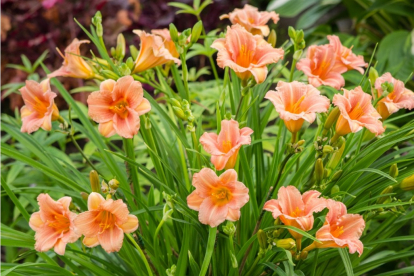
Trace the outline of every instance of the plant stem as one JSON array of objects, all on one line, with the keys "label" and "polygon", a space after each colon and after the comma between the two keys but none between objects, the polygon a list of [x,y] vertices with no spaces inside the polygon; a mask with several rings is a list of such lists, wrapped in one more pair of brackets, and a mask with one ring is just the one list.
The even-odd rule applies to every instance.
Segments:
[{"label": "plant stem", "polygon": [[237,110],[235,116],[236,121],[238,118],[239,113],[241,108],[244,97],[243,93],[240,98]]},{"label": "plant stem", "polygon": [[186,53],[185,50],[181,56],[182,66],[182,74],[185,89],[186,93],[187,100],[190,101],[190,95],[188,87],[188,70],[186,62]]},{"label": "plant stem", "polygon": [[191,134],[193,142],[193,145],[194,149],[199,153],[196,153],[197,158],[198,168],[202,167],[201,166],[201,161],[199,149],[198,140],[196,136],[195,129],[192,132],[191,130]]},{"label": "plant stem", "polygon": [[258,262],[259,262],[260,258],[259,253],[255,260],[253,264],[250,269],[245,276],[249,276],[252,272],[253,274],[254,269]]},{"label": "plant stem", "polygon": [[217,231],[217,227],[211,228],[213,227],[209,227],[209,234],[207,243],[207,247],[206,252],[202,265],[199,275],[200,276],[205,276],[209,266],[212,255],[214,250],[214,246],[216,238]]},{"label": "plant stem", "polygon": [[[126,166],[129,167],[129,171],[131,179],[133,185],[134,193],[140,201],[141,199],[141,190],[138,177],[138,172],[136,166],[131,165],[126,163]],[[128,139],[124,138],[123,142],[127,156],[130,159],[135,161],[135,155],[133,145],[133,138]],[[140,204],[140,202],[137,203]]]},{"label": "plant stem", "polygon": [[212,69],[215,79],[216,79],[217,87],[221,86],[220,85],[219,79],[216,67],[213,59],[212,56],[209,56],[209,58]]},{"label": "plant stem", "polygon": [[139,252],[143,261],[145,265],[149,276],[153,276],[153,274],[148,262],[145,256],[145,255],[142,250],[131,235],[132,234],[125,234],[128,238],[133,244]]},{"label": "plant stem", "polygon": [[97,170],[97,169],[87,157],[77,142],[72,133],[70,133],[69,136],[71,139],[71,140],[77,149],[81,154],[86,161],[91,167],[94,170],[100,175],[103,176],[103,174]]},{"label": "plant stem", "polygon": [[[297,61],[294,57],[293,59],[290,72],[289,81],[290,82],[292,82],[293,78],[293,76],[295,68]],[[296,48],[296,44],[294,44],[294,55],[295,57]]]}]

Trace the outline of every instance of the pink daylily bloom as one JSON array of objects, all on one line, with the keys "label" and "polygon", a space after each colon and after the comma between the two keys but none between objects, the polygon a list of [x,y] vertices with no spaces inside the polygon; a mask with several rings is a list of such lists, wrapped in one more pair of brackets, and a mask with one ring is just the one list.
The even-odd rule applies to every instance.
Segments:
[{"label": "pink daylily bloom", "polygon": [[314,86],[317,87],[321,85],[326,85],[334,87],[335,89],[339,89],[345,85],[345,81],[341,74],[347,71],[346,67],[336,61],[336,55],[335,48],[331,45],[323,45],[319,46],[311,46],[308,48],[307,57],[300,60],[297,64],[296,68],[304,73],[308,78],[309,83]]},{"label": "pink daylily bloom", "polygon": [[337,247],[341,248],[348,247],[351,254],[357,252],[358,252],[360,257],[363,252],[363,243],[359,240],[365,227],[365,222],[360,214],[347,214],[346,206],[342,203],[329,199],[327,201],[327,208],[329,209],[324,226],[319,229],[316,234],[316,238],[323,243],[314,242],[309,249],[314,248],[326,248]]},{"label": "pink daylily bloom", "polygon": [[342,45],[340,40],[338,36],[332,35],[328,35],[327,37],[329,41],[329,44],[333,46],[335,50],[337,59],[337,62],[341,63],[343,65],[349,70],[350,70],[354,69],[358,71],[362,74],[364,73],[364,69],[360,67],[367,67],[368,65],[364,60],[363,56],[359,55],[359,56],[355,55],[352,51],[352,47],[348,48]]},{"label": "pink daylily bloom", "polygon": [[361,87],[359,86],[352,90],[343,89],[345,95],[335,94],[333,98],[333,104],[339,107],[340,113],[341,113],[336,124],[336,135],[342,136],[351,132],[355,133],[359,131],[364,127],[377,136],[383,133],[385,130],[380,120],[381,116],[380,115],[371,104],[371,96],[363,91]]},{"label": "pink daylily bloom", "polygon": [[251,138],[250,136],[253,132],[253,130],[247,127],[239,129],[239,123],[232,119],[230,120],[223,120],[221,123],[221,130],[219,135],[213,133],[209,133],[205,132],[200,138],[200,142],[203,146],[205,151],[212,155],[211,161],[215,166],[216,170],[229,169],[234,167],[236,163],[239,149],[243,145],[247,145],[251,143]]},{"label": "pink daylily bloom", "polygon": [[[279,218],[286,225],[293,226],[307,232],[312,229],[314,221],[313,213],[322,211],[326,206],[326,200],[318,197],[322,194],[318,191],[312,190],[308,191],[301,195],[298,189],[293,186],[289,186],[285,187],[281,187],[278,192],[278,200],[272,199],[266,202],[263,208],[264,210],[272,212],[272,214],[275,219]],[[302,235],[292,230],[288,230],[295,239],[301,239]]]},{"label": "pink daylily bloom", "polygon": [[64,255],[66,246],[66,244],[75,242],[80,236],[75,230],[74,219],[78,216],[68,209],[72,199],[69,197],[63,197],[56,201],[55,201],[47,194],[40,194],[37,198],[39,206],[39,211],[32,214],[30,218],[29,225],[36,233],[35,236],[36,243],[35,244],[35,251],[44,252],[53,248],[56,253],[60,255]]},{"label": "pink daylily bloom", "polygon": [[54,98],[58,95],[51,91],[49,79],[44,79],[41,83],[31,80],[26,80],[26,85],[19,90],[21,93],[25,105],[21,109],[22,125],[21,132],[31,133],[41,128],[49,132],[52,128],[52,121],[59,119],[59,112],[57,107],[54,102]]},{"label": "pink daylily bloom", "polygon": [[170,33],[168,29],[164,28],[165,29],[157,29],[151,30],[151,33],[155,35],[160,36],[163,40],[164,46],[171,54],[174,58],[178,58],[179,56],[179,54],[177,50],[174,42],[172,41]]},{"label": "pink daylily bloom", "polygon": [[65,50],[65,56],[58,50],[64,60],[61,68],[55,71],[48,75],[49,78],[60,76],[78,78],[86,79],[90,79],[94,77],[94,73],[90,65],[81,57],[80,49],[80,45],[84,43],[89,43],[88,39],[79,41],[76,37],[69,46]]},{"label": "pink daylily bloom", "polygon": [[187,203],[190,208],[196,211],[199,211],[199,222],[215,227],[217,226],[226,220],[233,221],[237,221],[240,217],[240,210],[249,200],[249,189],[242,183],[237,180],[237,174],[235,170],[231,169],[226,171],[218,177],[213,170],[204,167],[200,172],[194,174],[192,184],[196,188],[187,198]]},{"label": "pink daylily bloom", "polygon": [[387,119],[390,115],[396,112],[400,109],[408,109],[410,110],[414,108],[414,94],[412,90],[406,89],[403,82],[392,77],[391,73],[385,73],[375,81],[375,88],[378,93],[378,97],[381,97],[383,93],[381,86],[383,83],[387,82],[394,85],[394,90],[385,97],[378,102],[377,109],[383,120]]},{"label": "pink daylily bloom", "polygon": [[110,137],[116,133],[125,138],[131,138],[138,133],[140,126],[140,120],[139,116],[150,111],[151,107],[149,101],[143,97],[143,91],[141,83],[134,80],[132,76],[125,76],[116,81],[108,79],[102,82],[100,86],[100,91],[93,92],[88,98],[87,100],[89,108],[88,114],[95,122],[99,123],[99,130],[102,135],[106,137]]},{"label": "pink daylily bloom", "polygon": [[82,213],[78,215],[74,222],[79,233],[85,236],[82,243],[88,247],[94,247],[100,244],[105,251],[109,253],[119,251],[123,245],[124,233],[133,233],[138,227],[138,220],[136,216],[130,214],[126,204],[120,199],[116,200],[110,199],[105,200],[99,193],[93,192],[88,196],[88,211]]},{"label": "pink daylily bloom", "polygon": [[153,34],[149,34],[144,31],[138,30],[132,31],[139,36],[141,41],[139,54],[135,62],[135,67],[132,73],[138,73],[167,63],[172,61],[179,65],[181,64],[181,61],[175,57],[173,55],[164,45],[163,37]]},{"label": "pink daylily bloom", "polygon": [[221,15],[220,18],[222,20],[226,18],[230,20],[232,24],[239,24],[252,34],[265,36],[269,35],[270,30],[268,26],[266,25],[269,20],[273,20],[275,24],[279,21],[279,15],[273,11],[269,12],[265,11],[260,13],[257,8],[246,4],[243,9],[236,9],[228,14]]},{"label": "pink daylily bloom", "polygon": [[311,85],[304,84],[296,81],[290,83],[279,81],[276,90],[278,91],[268,91],[265,98],[270,100],[274,105],[276,110],[290,132],[295,133],[299,131],[304,121],[311,123],[316,119],[316,113],[326,112],[329,109],[330,101],[327,97],[320,95],[320,91]]},{"label": "pink daylily bloom", "polygon": [[234,70],[237,76],[244,81],[247,81],[252,75],[257,83],[262,83],[266,78],[268,72],[267,65],[278,62],[279,60],[283,58],[284,53],[283,49],[277,49],[273,47],[259,35],[253,35],[247,31],[241,25],[237,24],[227,28],[227,32],[225,38],[221,38],[214,41],[211,47],[218,50],[217,65],[222,68],[229,67]]}]

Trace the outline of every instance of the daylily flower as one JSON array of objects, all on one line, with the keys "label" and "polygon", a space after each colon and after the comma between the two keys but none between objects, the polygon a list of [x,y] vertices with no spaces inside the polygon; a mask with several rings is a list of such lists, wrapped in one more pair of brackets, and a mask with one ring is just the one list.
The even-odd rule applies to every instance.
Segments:
[{"label": "daylily flower", "polygon": [[355,133],[359,131],[364,127],[377,136],[383,133],[385,130],[380,120],[381,116],[380,115],[371,104],[371,96],[365,93],[359,85],[353,90],[349,90],[343,89],[345,95],[335,94],[333,98],[333,104],[339,107],[340,113],[341,113],[336,124],[336,136],[343,136],[351,132]]},{"label": "daylily flower", "polygon": [[360,257],[363,252],[363,243],[359,240],[365,227],[365,222],[360,214],[347,214],[346,206],[343,203],[328,199],[327,204],[329,211],[326,217],[324,225],[316,232],[316,238],[323,243],[314,241],[311,245],[304,249],[304,251],[309,251],[315,248],[343,248],[348,247],[351,254],[357,252],[358,252]]},{"label": "daylily flower", "polygon": [[266,25],[268,21],[272,19],[275,24],[279,21],[279,15],[274,12],[275,11],[269,12],[265,11],[260,13],[257,8],[246,4],[243,9],[236,9],[232,12],[228,14],[221,15],[220,18],[222,20],[226,18],[230,20],[232,24],[239,24],[252,34],[265,36],[269,35],[269,27]]},{"label": "daylily flower", "polygon": [[257,83],[262,83],[266,78],[268,71],[266,65],[278,62],[279,60],[283,58],[284,50],[274,48],[259,35],[253,35],[247,31],[240,25],[237,24],[227,28],[227,32],[225,38],[221,38],[214,41],[211,47],[218,50],[217,64],[222,68],[229,67],[234,70],[237,76],[244,81],[247,81],[252,75]]},{"label": "daylily flower", "polygon": [[376,79],[375,84],[375,88],[378,93],[378,97],[382,96],[384,92],[381,85],[386,82],[393,84],[394,89],[386,96],[378,102],[377,106],[377,110],[381,116],[383,120],[387,119],[390,115],[396,112],[400,109],[408,109],[410,110],[414,108],[414,94],[412,90],[406,89],[403,82],[392,77],[391,73],[385,73],[380,77]]},{"label": "daylily flower", "polygon": [[192,184],[196,188],[187,198],[187,203],[190,208],[199,212],[199,219],[201,223],[210,225],[212,228],[217,226],[226,220],[237,221],[240,217],[240,210],[249,200],[249,189],[245,187],[245,185],[237,180],[237,174],[235,170],[231,169],[226,171],[218,177],[213,170],[204,167],[200,172],[194,174]]},{"label": "daylily flower", "polygon": [[31,80],[26,80],[26,85],[19,90],[21,93],[25,105],[21,109],[22,125],[21,132],[31,133],[41,128],[47,131],[50,131],[52,127],[52,121],[59,119],[59,111],[54,102],[54,98],[58,95],[51,91],[49,79],[44,79],[41,83]]},{"label": "daylily flower", "polygon": [[307,57],[300,60],[297,64],[296,68],[304,73],[308,78],[309,83],[314,86],[317,87],[321,85],[326,85],[334,87],[335,89],[339,89],[345,85],[345,81],[341,74],[347,71],[347,67],[336,61],[336,53],[335,48],[331,45],[323,45],[319,46],[311,46],[308,48]]},{"label": "daylily flower", "polygon": [[178,53],[174,42],[172,41],[170,33],[168,29],[164,28],[165,29],[157,29],[151,30],[151,33],[155,35],[160,36],[163,40],[164,46],[171,54],[174,58],[178,58],[179,57],[179,53]]},{"label": "daylily flower", "polygon": [[88,197],[88,211],[82,213],[78,215],[74,222],[79,233],[85,236],[82,243],[88,247],[94,247],[100,244],[105,251],[109,253],[119,251],[122,246],[124,235],[124,233],[133,233],[138,227],[138,220],[136,216],[130,214],[126,204],[120,199],[116,200],[110,199],[105,200],[99,193],[93,192]]},{"label": "daylily flower", "polygon": [[270,100],[274,105],[276,110],[290,132],[295,133],[299,131],[304,121],[311,123],[316,119],[316,112],[325,112],[329,109],[330,101],[327,97],[320,95],[320,91],[311,85],[304,84],[296,81],[290,83],[279,81],[276,89],[277,91],[268,91],[265,98]]},{"label": "daylily flower", "polygon": [[173,55],[164,45],[163,39],[159,35],[151,34],[147,34],[145,31],[137,30],[132,31],[139,36],[141,41],[139,54],[135,62],[135,67],[132,73],[137,73],[142,72],[151,68],[165,64],[171,61],[173,61],[180,66],[181,61],[175,57]]},{"label": "daylily flower", "polygon": [[[313,213],[322,211],[326,206],[326,200],[318,197],[322,194],[318,191],[312,190],[308,191],[301,195],[298,189],[293,186],[289,186],[285,187],[281,187],[278,192],[278,200],[272,199],[266,202],[263,208],[264,210],[272,212],[272,214],[275,219],[279,218],[284,224],[298,228],[304,231],[308,231],[312,229],[314,221]],[[295,239],[300,240],[302,235],[292,230],[288,230]]]},{"label": "daylily flower", "polygon": [[39,206],[39,211],[32,214],[30,218],[29,225],[36,233],[35,236],[36,243],[35,244],[35,251],[44,252],[53,248],[56,253],[60,255],[64,255],[66,246],[66,244],[75,242],[80,236],[80,235],[76,233],[74,224],[73,222],[77,215],[68,209],[72,199],[69,197],[63,197],[56,201],[55,201],[47,194],[40,194],[37,198]]},{"label": "daylily flower", "polygon": [[362,55],[356,56],[352,51],[352,47],[348,48],[342,45],[341,42],[337,36],[333,35],[328,35],[327,37],[329,41],[330,45],[334,47],[336,54],[337,62],[341,63],[343,65],[349,70],[350,70],[354,69],[358,71],[362,74],[364,73],[364,69],[360,67],[367,67],[368,65],[364,60],[363,56]]},{"label": "daylily flower", "polygon": [[114,80],[106,80],[101,83],[100,90],[92,93],[87,100],[89,107],[88,115],[96,122],[99,123],[99,130],[102,135],[106,137],[110,137],[116,133],[125,138],[131,138],[138,133],[140,126],[140,120],[139,116],[150,111],[151,107],[149,101],[143,97],[143,91],[141,83],[133,80],[132,76],[126,76],[119,79],[115,82]]},{"label": "daylily flower", "polygon": [[80,55],[80,45],[84,43],[89,43],[88,39],[79,41],[76,37],[69,46],[65,50],[65,56],[58,50],[59,53],[62,57],[64,59],[62,67],[48,75],[49,78],[60,76],[86,79],[90,79],[94,77],[94,73],[91,67]]},{"label": "daylily flower", "polygon": [[229,169],[234,167],[236,163],[239,150],[242,145],[246,145],[251,143],[251,138],[250,136],[253,132],[253,130],[247,127],[239,129],[239,123],[232,119],[230,120],[222,120],[221,125],[221,130],[219,135],[213,133],[209,133],[205,132],[200,138],[200,142],[203,146],[205,151],[212,155],[211,161],[215,166],[216,170]]}]

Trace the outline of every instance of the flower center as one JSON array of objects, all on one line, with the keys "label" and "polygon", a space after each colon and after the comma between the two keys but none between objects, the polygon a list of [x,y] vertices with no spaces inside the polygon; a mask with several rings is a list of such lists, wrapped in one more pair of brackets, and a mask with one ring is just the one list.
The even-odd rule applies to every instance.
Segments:
[{"label": "flower center", "polygon": [[363,108],[359,102],[358,102],[356,106],[353,108],[349,114],[349,117],[354,120],[356,120],[362,116],[364,112]]},{"label": "flower center", "polygon": [[343,235],[344,230],[342,229],[345,227],[341,226],[336,226],[336,228],[333,232],[332,230],[331,233],[334,237],[339,237],[342,233]]},{"label": "flower center", "polygon": [[128,108],[128,103],[123,99],[121,99],[113,104],[109,109],[113,112],[117,114],[122,118],[124,119],[125,118],[128,116],[128,111],[127,106]]},{"label": "flower center", "polygon": [[69,231],[70,226],[70,222],[68,218],[62,215],[59,214],[54,216],[55,220],[50,222],[49,222],[48,226],[54,228],[56,232],[64,232],[62,233]]},{"label": "flower center", "polygon": [[300,106],[303,101],[304,101],[305,97],[305,95],[302,95],[300,99],[291,106],[289,111],[294,114],[299,114],[301,111],[301,106]]},{"label": "flower center", "polygon": [[221,206],[227,204],[232,198],[233,197],[231,193],[228,189],[224,187],[220,187],[212,191],[211,195],[214,203],[217,205]]},{"label": "flower center", "polygon": [[116,219],[115,215],[107,211],[102,211],[98,214],[97,219],[98,223],[99,221],[99,233],[103,233],[106,229],[111,228],[115,225]]},{"label": "flower center", "polygon": [[296,209],[290,213],[290,216],[293,217],[297,217],[301,216],[302,212],[302,210],[298,207],[296,207]]},{"label": "flower center", "polygon": [[252,63],[251,60],[253,55],[253,51],[247,48],[246,45],[241,45],[239,55],[238,55],[236,63],[241,66],[244,67],[250,67],[248,66]]},{"label": "flower center", "polygon": [[228,153],[232,148],[232,142],[230,141],[223,141],[222,146],[222,150],[224,153]]},{"label": "flower center", "polygon": [[38,117],[41,118],[42,118],[47,111],[47,108],[43,102],[37,97],[35,97],[35,104],[32,106],[34,110],[38,113]]}]

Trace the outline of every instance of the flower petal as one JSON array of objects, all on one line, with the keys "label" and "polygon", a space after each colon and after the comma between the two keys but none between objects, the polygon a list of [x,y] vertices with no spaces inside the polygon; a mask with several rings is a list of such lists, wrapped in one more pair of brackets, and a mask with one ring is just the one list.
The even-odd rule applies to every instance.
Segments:
[{"label": "flower petal", "polygon": [[138,219],[135,215],[133,215],[129,214],[128,217],[127,221],[123,224],[119,226],[124,232],[125,233],[131,233],[138,229],[139,224]]},{"label": "flower petal", "polygon": [[229,207],[226,205],[219,206],[214,204],[210,197],[207,197],[200,206],[199,217],[199,221],[204,224],[210,225],[211,227],[215,227],[224,222],[227,216]]},{"label": "flower petal", "polygon": [[98,235],[98,239],[100,244],[104,250],[108,253],[114,252],[118,252],[121,248],[123,243],[124,235],[124,233],[121,228],[117,227],[118,226],[114,226],[107,229],[102,233]]}]

